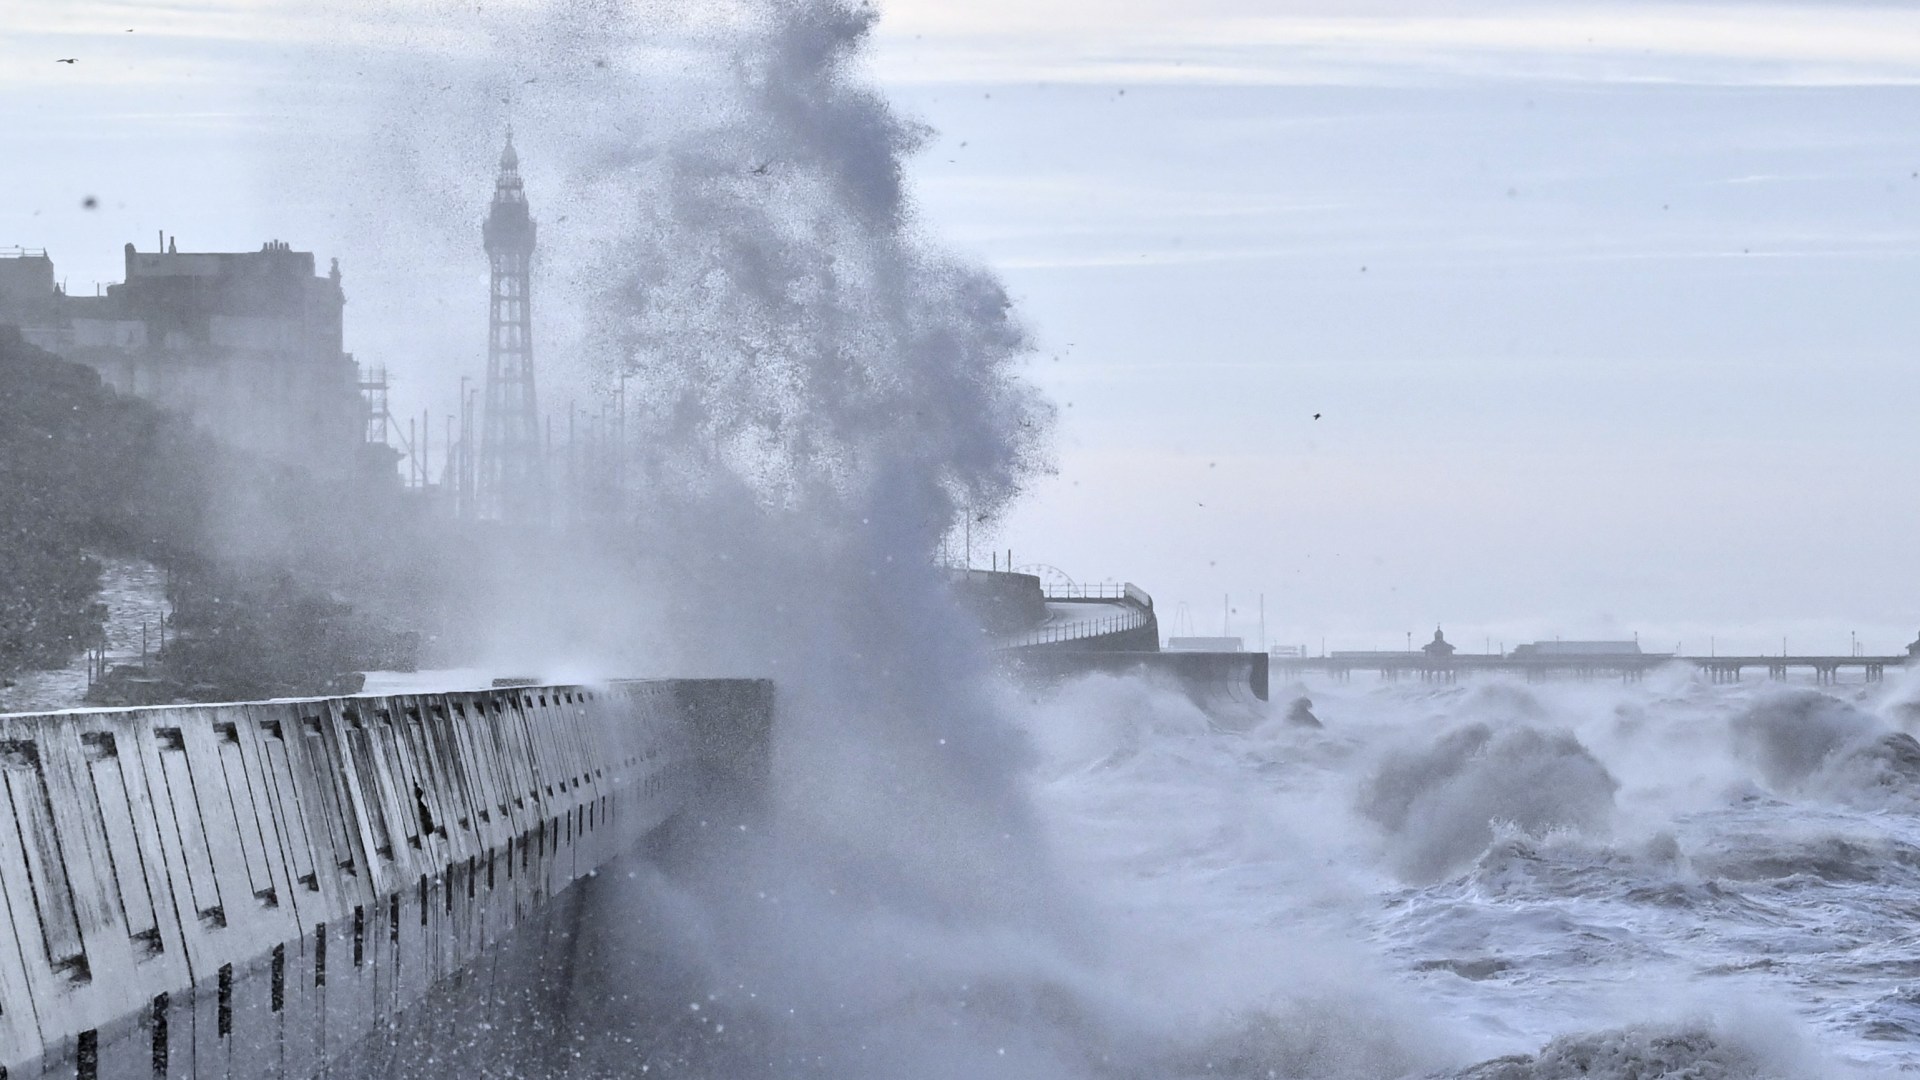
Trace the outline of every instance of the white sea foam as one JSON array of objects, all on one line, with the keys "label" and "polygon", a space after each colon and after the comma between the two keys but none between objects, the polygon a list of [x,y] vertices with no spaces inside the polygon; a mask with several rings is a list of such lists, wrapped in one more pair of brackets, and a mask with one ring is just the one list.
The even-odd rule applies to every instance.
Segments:
[{"label": "white sea foam", "polygon": [[[1320,731],[1273,724],[1242,737],[1141,717],[1166,691],[1088,680],[1035,713],[1034,724],[1073,732],[1052,742],[1044,805],[1077,871],[1137,942],[1158,935],[1192,947],[1158,972],[1226,970],[1200,1045],[1224,1075],[1260,1076],[1244,1048],[1263,1044],[1273,1076],[1440,1075],[1506,1080],[1580,1076],[1708,1078],[1823,1077],[1920,1067],[1920,1006],[1907,991],[1920,889],[1920,820],[1909,814],[1907,755],[1886,716],[1906,690],[1787,691],[1666,679],[1638,685],[1313,686]],[[1340,1000],[1368,1036],[1317,1059],[1314,1008]],[[1123,755],[1086,733],[1104,718]]]}]

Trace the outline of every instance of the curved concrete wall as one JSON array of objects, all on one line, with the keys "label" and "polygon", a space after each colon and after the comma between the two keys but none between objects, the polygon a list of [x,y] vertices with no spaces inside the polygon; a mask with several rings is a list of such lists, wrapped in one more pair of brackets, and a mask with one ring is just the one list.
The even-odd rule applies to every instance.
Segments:
[{"label": "curved concrete wall", "polygon": [[1045,595],[1039,577],[1029,574],[971,569],[957,570],[949,569],[949,582],[956,598],[988,634],[996,637],[1021,633],[1037,626],[1046,619]]},{"label": "curved concrete wall", "polygon": [[[1056,613],[1055,622],[1003,643],[1001,648],[1025,653],[1045,651],[1153,653],[1160,648],[1157,619],[1150,600],[1130,584],[1124,595],[1101,597],[1050,597],[1046,602],[1048,609]],[[1073,618],[1059,617],[1062,612],[1072,613]]]},{"label": "curved concrete wall", "polygon": [[773,693],[767,682],[713,680],[528,687],[479,692],[0,716],[0,1078],[308,1077],[380,1031],[437,984],[462,971],[584,875],[630,848],[674,813],[709,769],[763,775]]},{"label": "curved concrete wall", "polygon": [[1264,653],[1223,653],[1139,651],[1131,652],[1102,649],[1037,648],[1005,651],[1002,655],[1002,668],[1031,683],[1053,684],[1091,672],[1164,674],[1173,678],[1203,707],[1217,702],[1247,705],[1269,699],[1269,655]]}]

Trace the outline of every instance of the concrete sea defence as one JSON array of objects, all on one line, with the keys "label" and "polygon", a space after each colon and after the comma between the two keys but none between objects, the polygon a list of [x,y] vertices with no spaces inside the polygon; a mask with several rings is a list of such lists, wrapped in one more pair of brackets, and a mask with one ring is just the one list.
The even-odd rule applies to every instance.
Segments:
[{"label": "concrete sea defence", "polygon": [[1029,683],[1052,684],[1092,672],[1115,674],[1141,674],[1167,677],[1202,706],[1227,702],[1256,708],[1269,699],[1269,655],[1262,653],[1123,651],[1022,649],[1003,652],[1001,665]]},{"label": "concrete sea defence", "polygon": [[[1269,697],[1269,657],[1263,652],[1162,652],[1152,597],[1132,583],[1043,589],[1034,576],[970,570],[957,581],[975,594],[1003,598],[998,610],[1025,612],[1026,621],[1009,630],[1006,625],[982,625],[997,638],[996,657],[1001,668],[1028,684],[1053,685],[1087,673],[1140,674],[1168,678],[1202,706],[1240,706],[1258,712]],[[1025,598],[1025,606],[1016,606],[1008,597]]]},{"label": "concrete sea defence", "polygon": [[305,1077],[321,1074],[342,1058],[362,1057],[435,989],[472,977],[478,962],[569,904],[573,885],[637,846],[709,783],[758,785],[768,769],[773,687],[760,680],[657,680],[597,686],[534,686],[474,692],[0,716],[0,768],[8,814],[0,834],[0,1077],[21,1078]]}]

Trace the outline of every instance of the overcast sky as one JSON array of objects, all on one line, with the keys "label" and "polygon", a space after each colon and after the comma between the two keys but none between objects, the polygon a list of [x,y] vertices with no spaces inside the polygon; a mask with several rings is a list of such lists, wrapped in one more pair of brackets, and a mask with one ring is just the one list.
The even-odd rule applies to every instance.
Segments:
[{"label": "overcast sky", "polygon": [[[997,543],[1084,580],[1134,580],[1159,598],[1163,627],[1216,634],[1230,593],[1238,632],[1254,638],[1261,593],[1273,642],[1395,648],[1443,623],[1464,648],[1543,637],[1633,634],[1657,647],[1845,650],[1850,629],[1889,652],[1920,630],[1915,541],[1920,540],[1920,304],[1920,10],[1905,4],[1606,3],[896,0],[888,5],[871,71],[905,109],[940,131],[912,172],[928,230],[1001,270],[1042,345],[1031,373],[1062,405],[1058,472],[1016,514]],[[313,67],[313,40],[366,38],[393,54],[449,47],[470,4],[385,5],[365,20],[290,3],[0,0],[0,244],[49,249],[74,293],[120,277],[120,245],[175,233],[183,250],[251,250],[271,236],[343,262],[351,349],[394,372],[400,408],[445,411],[454,378],[483,366],[485,265],[474,234],[446,237],[447,266],[396,266],[352,191],[328,191],[340,138],[331,110],[365,74]],[[448,221],[477,221],[491,180],[484,160],[464,189],[447,191]],[[526,136],[535,213],[552,223],[565,200],[542,183],[538,133]]]}]

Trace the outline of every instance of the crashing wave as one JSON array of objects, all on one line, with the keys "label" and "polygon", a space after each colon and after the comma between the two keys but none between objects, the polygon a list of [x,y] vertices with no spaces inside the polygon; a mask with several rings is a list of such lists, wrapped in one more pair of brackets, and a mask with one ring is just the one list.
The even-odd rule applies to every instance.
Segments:
[{"label": "crashing wave", "polygon": [[1519,726],[1494,728],[1477,722],[1448,732],[1430,746],[1388,755],[1361,794],[1360,811],[1387,831],[1389,855],[1397,873],[1409,881],[1434,881],[1466,866],[1487,849],[1499,825],[1508,825],[1527,835],[1540,836],[1558,830],[1595,833],[1610,823],[1617,780],[1572,734]]},{"label": "crashing wave", "polygon": [[1774,1055],[1747,1042],[1701,1027],[1636,1026],[1605,1031],[1564,1036],[1552,1040],[1537,1055],[1516,1055],[1494,1059],[1445,1076],[1452,1080],[1713,1080],[1791,1080],[1808,1075],[1797,1065],[1783,1065],[1771,1059]]},{"label": "crashing wave", "polygon": [[1777,793],[1808,796],[1870,808],[1911,807],[1920,802],[1920,742],[1906,732],[1888,731],[1879,720],[1852,705],[1816,691],[1798,690],[1769,695],[1731,721],[1736,751],[1759,767],[1762,780]]},{"label": "crashing wave", "polygon": [[1361,998],[1336,996],[1300,1000],[1237,1014],[1209,1039],[1169,1062],[1162,1075],[1229,1080],[1267,1080],[1278,1077],[1320,1080],[1367,1080],[1414,1075],[1431,1065],[1430,1049],[1405,1022],[1377,1002]]}]

